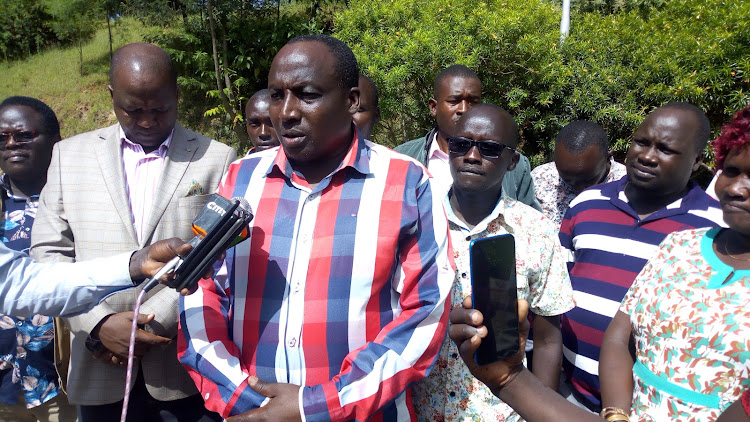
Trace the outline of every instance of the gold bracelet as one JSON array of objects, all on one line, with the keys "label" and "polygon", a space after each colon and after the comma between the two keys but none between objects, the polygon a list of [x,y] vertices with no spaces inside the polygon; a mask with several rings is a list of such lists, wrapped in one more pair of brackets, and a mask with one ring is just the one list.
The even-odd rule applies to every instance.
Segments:
[{"label": "gold bracelet", "polygon": [[610,422],[616,421],[629,422],[629,414],[624,411],[623,409],[614,407],[605,407],[600,413],[600,417]]}]

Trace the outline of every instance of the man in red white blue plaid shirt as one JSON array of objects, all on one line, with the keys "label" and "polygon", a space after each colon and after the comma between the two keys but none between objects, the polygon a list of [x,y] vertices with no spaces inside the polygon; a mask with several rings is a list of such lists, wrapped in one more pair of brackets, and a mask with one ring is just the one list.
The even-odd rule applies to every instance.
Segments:
[{"label": "man in red white blue plaid shirt", "polygon": [[416,161],[359,137],[350,117],[359,107],[358,68],[352,51],[343,43],[331,37],[315,35],[293,39],[276,54],[269,73],[270,113],[283,148],[259,152],[232,164],[218,191],[226,197],[245,197],[255,211],[250,240],[230,250],[216,279],[201,280],[199,290],[181,303],[178,355],[200,390],[208,408],[233,421],[268,420],[289,421],[411,421],[415,418],[409,385],[427,376],[445,337],[451,285],[454,277],[447,222],[440,197],[434,196],[426,169]]}]

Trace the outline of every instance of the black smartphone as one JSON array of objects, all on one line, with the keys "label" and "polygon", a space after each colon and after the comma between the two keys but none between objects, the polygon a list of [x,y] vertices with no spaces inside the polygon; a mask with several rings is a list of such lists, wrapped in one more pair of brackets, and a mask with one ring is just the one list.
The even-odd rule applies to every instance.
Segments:
[{"label": "black smartphone", "polygon": [[518,326],[516,270],[515,265],[515,244],[513,235],[505,234],[473,240],[470,244],[470,264],[473,308],[482,312],[488,333],[475,353],[475,360],[478,365],[484,365],[511,357],[518,353],[520,347]]}]

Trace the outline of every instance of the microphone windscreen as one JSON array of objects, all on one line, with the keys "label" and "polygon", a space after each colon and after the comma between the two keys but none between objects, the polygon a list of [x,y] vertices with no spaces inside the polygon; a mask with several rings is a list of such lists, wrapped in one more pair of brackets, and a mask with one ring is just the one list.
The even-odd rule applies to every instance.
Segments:
[{"label": "microphone windscreen", "polygon": [[252,208],[248,202],[244,197],[233,197],[231,201],[235,201],[239,202],[239,207],[251,214],[253,214],[253,212]]},{"label": "microphone windscreen", "polygon": [[244,197],[233,197],[232,202],[238,203],[238,207],[243,212],[239,213],[244,215],[240,217],[243,218],[245,222],[245,226],[243,230],[236,236],[230,244],[229,247],[235,246],[250,237],[249,225],[251,221],[254,217],[252,210],[252,208],[248,202]]}]

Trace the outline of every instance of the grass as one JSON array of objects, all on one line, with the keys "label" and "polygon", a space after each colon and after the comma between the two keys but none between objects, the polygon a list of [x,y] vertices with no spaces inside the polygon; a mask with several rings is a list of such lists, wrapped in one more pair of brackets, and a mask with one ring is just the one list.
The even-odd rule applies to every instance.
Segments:
[{"label": "grass", "polygon": [[[106,26],[96,32],[93,38],[83,46],[83,76],[79,67],[79,52],[76,46],[51,49],[24,60],[0,63],[0,99],[15,95],[23,95],[37,98],[45,102],[56,112],[61,125],[61,134],[63,138],[112,124],[116,122],[107,88],[109,64],[109,53],[108,32]],[[144,27],[134,19],[122,18],[117,25],[112,26],[114,49],[129,43],[142,41]]]}]

